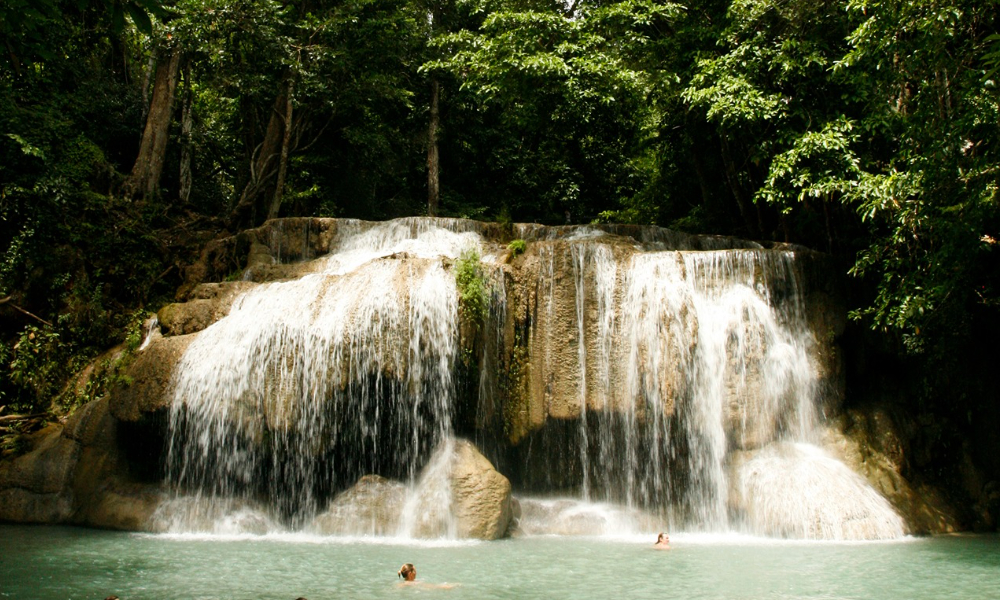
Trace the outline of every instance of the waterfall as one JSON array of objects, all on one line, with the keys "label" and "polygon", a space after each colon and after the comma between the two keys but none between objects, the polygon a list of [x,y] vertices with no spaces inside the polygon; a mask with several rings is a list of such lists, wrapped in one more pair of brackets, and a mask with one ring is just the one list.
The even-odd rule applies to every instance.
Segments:
[{"label": "waterfall", "polygon": [[[696,238],[656,228],[516,226],[506,232],[473,221],[411,218],[377,224],[339,219],[323,253],[272,228],[269,245],[276,264],[286,255],[305,262],[299,276],[254,285],[234,301],[227,315],[197,334],[175,369],[166,462],[168,480],[178,497],[160,512],[166,529],[267,530],[279,527],[380,535],[455,535],[445,474],[455,434],[473,437],[520,494],[561,497],[524,501],[524,532],[603,532],[664,527],[796,537],[889,539],[903,534],[902,520],[865,481],[819,448],[824,421],[823,343],[808,321],[799,252],[721,238]],[[490,305],[484,323],[462,323],[454,270],[454,262],[470,249],[480,254]],[[527,240],[525,255],[515,258],[504,246],[512,234]],[[327,230],[304,228],[305,239],[317,242]],[[244,276],[251,282],[267,276],[251,267]]]},{"label": "waterfall", "polygon": [[398,221],[367,229],[348,222],[337,245],[340,251],[325,257],[319,271],[296,280],[264,284],[239,297],[227,316],[201,332],[186,352],[176,370],[167,456],[168,481],[182,494],[198,494],[207,500],[199,505],[212,514],[195,516],[195,522],[210,521],[229,503],[262,505],[297,527],[317,512],[328,496],[372,472],[412,481],[437,443],[450,435],[455,383],[453,379],[457,350],[457,301],[454,276],[445,269],[445,262],[479,243],[477,236],[449,231],[418,220]]},{"label": "waterfall", "polygon": [[[597,499],[620,500],[633,507],[656,504],[682,509],[687,519],[711,530],[728,526],[726,461],[730,440],[760,435],[770,439],[794,415],[803,415],[815,400],[814,380],[809,363],[811,336],[795,306],[773,306],[768,292],[778,281],[795,288],[791,254],[745,250],[697,252],[653,251],[632,254],[620,268],[609,246],[591,240],[571,246],[575,299],[577,380],[580,402],[580,461],[584,466],[580,494],[589,500],[599,487]],[[811,420],[807,424],[787,433],[797,438],[812,430]],[[552,295],[569,292],[547,287]],[[546,306],[559,303],[550,296]]]},{"label": "waterfall", "polygon": [[[627,252],[599,235],[587,235],[571,242],[562,259],[568,266],[559,269],[555,246],[538,251],[548,258],[539,273],[540,305],[535,351],[542,352],[540,385],[557,405],[561,377],[573,380],[579,413],[576,457],[564,457],[558,468],[567,472],[579,465],[578,495],[584,500],[623,503],[628,510],[660,513],[667,525],[709,531],[744,530],[755,534],[830,538],[897,537],[903,533],[902,521],[887,503],[844,465],[825,455],[817,444],[823,430],[817,340],[806,320],[798,263],[794,251],[730,248],[719,250],[665,250],[660,243],[638,245]],[[795,480],[805,470],[821,468],[827,473],[825,493],[844,500],[839,508],[820,494],[793,494]],[[549,322],[562,316],[571,302],[574,318],[572,329]],[[750,502],[743,499],[775,496],[779,490],[791,500]],[[799,453],[781,452],[782,460],[769,459],[779,447],[806,448]],[[557,283],[561,270],[572,272],[572,286]],[[804,527],[801,521],[822,521],[822,526]],[[560,442],[540,443],[545,452]],[[798,521],[795,526],[776,525],[790,519]],[[851,502],[866,509],[844,510]],[[572,349],[564,349],[566,337],[572,339]],[[830,465],[841,465],[838,477]]]}]

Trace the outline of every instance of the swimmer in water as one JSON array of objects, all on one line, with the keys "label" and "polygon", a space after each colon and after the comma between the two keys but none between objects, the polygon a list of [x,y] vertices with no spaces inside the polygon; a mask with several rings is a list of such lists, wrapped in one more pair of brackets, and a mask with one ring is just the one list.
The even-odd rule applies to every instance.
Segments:
[{"label": "swimmer in water", "polygon": [[442,584],[433,584],[416,581],[416,569],[412,563],[404,563],[397,573],[397,576],[405,580],[399,585],[418,585],[421,587],[429,588],[448,589],[455,587],[455,585],[446,583]]},{"label": "swimmer in water", "polygon": [[659,549],[670,549],[669,540],[669,536],[665,533],[660,533],[655,544],[654,543],[654,548]]}]

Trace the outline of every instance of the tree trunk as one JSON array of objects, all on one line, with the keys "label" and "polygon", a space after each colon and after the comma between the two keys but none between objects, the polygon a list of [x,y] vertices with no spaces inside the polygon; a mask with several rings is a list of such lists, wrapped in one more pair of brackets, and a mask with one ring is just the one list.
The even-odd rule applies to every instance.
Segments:
[{"label": "tree trunk", "polygon": [[191,146],[192,114],[193,94],[190,67],[190,61],[186,61],[184,68],[184,93],[182,113],[181,140],[181,152],[178,196],[182,205],[188,203],[192,185],[191,158],[192,150]]},{"label": "tree trunk", "polygon": [[439,83],[436,79],[431,81],[430,118],[428,129],[428,152],[427,156],[428,176],[428,216],[437,216],[439,204],[439,160],[437,134],[439,123],[439,102],[440,88]]},{"label": "tree trunk", "polygon": [[829,202],[825,197],[820,201],[822,201],[827,238],[828,245],[827,252],[832,255],[834,251],[834,235],[832,221],[830,214]]},{"label": "tree trunk", "polygon": [[758,216],[759,222],[759,215],[753,215],[747,199],[745,198],[743,188],[739,181],[739,177],[738,170],[735,165],[729,145],[725,135],[720,135],[722,155],[726,179],[737,205],[749,235],[754,238],[759,238],[761,229],[758,223],[754,223],[754,216]]},{"label": "tree trunk", "polygon": [[5,40],[5,46],[7,50],[8,54],[8,58],[10,62],[14,69],[15,74],[20,77],[21,73],[21,63],[19,58],[15,52],[13,47],[9,40]]},{"label": "tree trunk", "polygon": [[279,166],[281,149],[284,138],[284,117],[288,101],[284,87],[274,103],[263,140],[255,150],[250,163],[250,177],[241,194],[239,201],[230,214],[230,225],[238,227],[250,212],[250,222],[255,221],[260,198],[273,198],[273,193],[267,193],[272,189]]},{"label": "tree trunk", "polygon": [[278,172],[273,198],[268,215],[268,219],[277,218],[280,210],[287,171],[287,167],[291,137],[293,113],[293,96],[294,78],[290,75],[287,81],[285,94],[286,104],[283,122],[284,126]]},{"label": "tree trunk", "polygon": [[161,62],[157,65],[152,98],[140,146],[139,153],[131,173],[124,186],[124,194],[129,197],[140,196],[145,199],[153,197],[157,191],[164,164],[175,91],[178,81],[180,62],[182,52],[178,47],[170,50],[168,60]]},{"label": "tree trunk", "polygon": [[141,118],[144,122],[149,112],[149,91],[152,74],[156,66],[157,58],[160,50],[155,46],[150,54],[143,76],[142,95],[142,114]]}]

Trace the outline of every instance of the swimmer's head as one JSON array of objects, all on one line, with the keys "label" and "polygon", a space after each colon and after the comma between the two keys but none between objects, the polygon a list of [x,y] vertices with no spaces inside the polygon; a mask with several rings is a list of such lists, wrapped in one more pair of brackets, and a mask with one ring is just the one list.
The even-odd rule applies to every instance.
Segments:
[{"label": "swimmer's head", "polygon": [[414,581],[416,574],[416,569],[412,563],[407,563],[402,565],[397,575],[407,581]]}]

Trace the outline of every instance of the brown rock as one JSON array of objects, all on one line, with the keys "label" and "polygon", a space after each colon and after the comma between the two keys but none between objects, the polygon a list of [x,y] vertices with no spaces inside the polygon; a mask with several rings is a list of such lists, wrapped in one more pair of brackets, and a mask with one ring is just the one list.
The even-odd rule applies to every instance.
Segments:
[{"label": "brown rock", "polygon": [[54,523],[63,522],[71,516],[74,508],[70,480],[80,448],[78,444],[62,436],[62,426],[49,427],[33,435],[31,451],[10,461],[0,462],[0,521],[10,521],[28,523]]},{"label": "brown rock", "polygon": [[73,521],[87,526],[128,531],[151,531],[151,518],[162,500],[162,494],[153,486],[125,486],[115,485],[104,489],[101,494],[92,496],[91,500],[78,508]]},{"label": "brown rock", "polygon": [[66,521],[73,512],[72,499],[65,494],[40,494],[17,488],[11,488],[3,489],[3,485],[0,481],[0,522],[5,521],[21,523],[48,524],[54,524]]},{"label": "brown rock", "polygon": [[325,512],[317,516],[311,528],[323,534],[370,535],[392,535],[398,531],[401,513],[406,499],[406,486],[399,482],[392,481],[377,475],[364,475],[356,484],[333,499]]},{"label": "brown rock", "polygon": [[905,457],[899,435],[890,417],[878,408],[867,412],[853,410],[845,416],[844,423],[838,428],[827,429],[825,433],[824,448],[866,479],[880,493],[889,501],[906,522],[909,532],[917,534],[949,533],[960,530],[960,522],[956,511],[938,491],[927,486],[914,486],[902,475]]},{"label": "brown rock", "polygon": [[41,441],[33,450],[11,461],[0,464],[0,488],[18,488],[34,494],[66,494],[72,472],[80,450],[79,444],[62,436],[61,428],[49,428]]},{"label": "brown rock", "polygon": [[455,453],[451,474],[453,501],[453,508],[457,521],[459,537],[492,540],[506,536],[513,516],[511,500],[511,486],[509,480],[494,469],[493,465],[469,441],[457,440],[455,447]]},{"label": "brown rock", "polygon": [[128,467],[119,449],[118,438],[118,420],[111,415],[108,400],[99,400],[82,407],[68,420],[64,433],[65,439],[72,439],[81,446],[74,465],[70,483],[75,510],[71,520],[75,523],[95,527],[134,531],[148,530],[150,518],[160,501],[163,493],[159,486],[138,484],[130,480]]},{"label": "brown rock", "polygon": [[159,310],[157,317],[163,334],[169,336],[184,335],[200,331],[228,314],[233,302],[238,296],[256,285],[250,282],[228,282],[198,285],[190,294],[191,298],[188,302],[168,304]]},{"label": "brown rock", "polygon": [[112,391],[110,402],[110,412],[116,419],[127,421],[137,421],[143,413],[150,412],[169,406],[172,377],[176,365],[193,339],[193,335],[165,337],[151,344],[145,349],[137,353],[135,359],[129,366],[127,373],[130,382],[116,385]]},{"label": "brown rock", "polygon": [[64,436],[79,443],[85,447],[102,446],[107,447],[114,443],[115,439],[109,411],[109,402],[105,400],[99,400],[88,404],[81,407],[68,418],[64,427]]},{"label": "brown rock", "polygon": [[443,442],[436,450],[422,473],[416,489],[406,501],[401,528],[414,537],[432,538],[450,534],[460,538],[471,538],[493,540],[507,535],[513,515],[509,481],[494,469],[490,462],[469,442],[462,439]]}]

